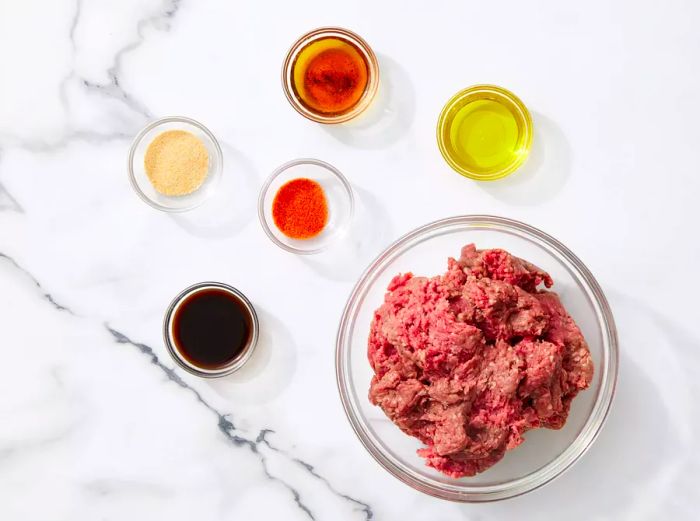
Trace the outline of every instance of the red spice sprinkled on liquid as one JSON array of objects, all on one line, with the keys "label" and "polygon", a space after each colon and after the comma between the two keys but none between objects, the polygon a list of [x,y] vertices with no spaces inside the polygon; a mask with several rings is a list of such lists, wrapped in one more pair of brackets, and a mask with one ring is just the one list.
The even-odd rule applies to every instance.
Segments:
[{"label": "red spice sprinkled on liquid", "polygon": [[329,38],[311,45],[301,53],[302,59],[297,59],[297,66],[302,67],[301,74],[295,74],[297,91],[303,102],[312,109],[325,114],[340,114],[353,108],[362,97],[367,86],[368,80],[368,67],[363,57],[355,46],[345,41],[333,38]]},{"label": "red spice sprinkled on liquid", "polygon": [[328,221],[328,207],[324,191],[319,183],[307,178],[298,178],[285,183],[277,192],[273,201],[272,210],[273,221],[279,230],[289,238],[298,239],[310,239],[321,233]]}]

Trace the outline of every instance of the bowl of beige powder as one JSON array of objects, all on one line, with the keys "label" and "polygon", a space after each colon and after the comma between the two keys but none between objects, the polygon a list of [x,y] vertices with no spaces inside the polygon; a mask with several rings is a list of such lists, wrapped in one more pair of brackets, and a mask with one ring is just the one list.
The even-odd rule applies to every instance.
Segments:
[{"label": "bowl of beige powder", "polygon": [[181,117],[165,117],[150,123],[136,136],[129,152],[128,167],[130,181],[136,193],[144,202],[159,210],[171,212],[180,212],[192,209],[202,204],[215,190],[222,173],[223,158],[219,144],[213,134],[202,124],[189,118]]}]

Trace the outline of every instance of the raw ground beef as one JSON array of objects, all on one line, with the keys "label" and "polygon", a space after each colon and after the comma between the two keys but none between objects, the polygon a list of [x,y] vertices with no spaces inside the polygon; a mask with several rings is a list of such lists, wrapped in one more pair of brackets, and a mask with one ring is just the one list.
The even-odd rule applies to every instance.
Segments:
[{"label": "raw ground beef", "polygon": [[549,275],[537,267],[502,250],[478,250],[471,244],[463,248],[459,260],[449,259],[446,274],[430,278],[401,274],[391,281],[384,302],[374,315],[368,342],[368,358],[375,373],[369,392],[370,402],[381,407],[389,418],[406,433],[419,439],[426,447],[418,451],[428,465],[451,477],[473,476],[497,463],[507,451],[522,443],[524,432],[537,427],[560,429],[566,421],[571,401],[578,392],[588,387],[593,375],[593,365],[588,347],[578,327],[566,311],[555,293],[537,288],[542,284],[549,289],[553,282]]}]

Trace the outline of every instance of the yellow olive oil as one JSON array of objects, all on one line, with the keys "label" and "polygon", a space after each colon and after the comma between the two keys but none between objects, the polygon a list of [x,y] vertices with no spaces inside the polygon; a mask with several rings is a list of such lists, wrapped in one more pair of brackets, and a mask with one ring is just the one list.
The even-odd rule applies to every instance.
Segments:
[{"label": "yellow olive oil", "polygon": [[438,140],[441,151],[448,162],[456,171],[471,178],[485,180],[497,179],[509,174],[522,164],[528,154],[532,136],[530,115],[520,100],[506,90],[491,86],[477,86],[458,93],[443,109],[438,126]]},{"label": "yellow olive oil", "polygon": [[450,142],[459,162],[474,171],[489,171],[496,167],[510,163],[517,153],[518,137],[518,125],[512,113],[504,106],[494,100],[478,100],[463,107],[456,113],[450,129]]}]

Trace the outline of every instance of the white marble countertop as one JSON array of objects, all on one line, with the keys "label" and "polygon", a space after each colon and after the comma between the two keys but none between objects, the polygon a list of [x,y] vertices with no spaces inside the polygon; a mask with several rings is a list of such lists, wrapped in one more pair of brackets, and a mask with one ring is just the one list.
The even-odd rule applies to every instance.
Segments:
[{"label": "white marble countertop", "polygon": [[[700,434],[700,354],[698,285],[700,172],[696,155],[700,141],[700,4],[691,2],[555,2],[303,2],[156,0],[0,0],[0,326],[2,333],[0,377],[0,520],[257,519],[616,520],[697,519],[700,457],[695,440]],[[383,247],[406,231],[431,220],[464,213],[488,213],[520,219],[553,234],[575,251],[596,275],[610,299],[619,325],[622,353],[618,393],[608,423],[593,447],[570,471],[550,485],[518,499],[487,505],[458,505],[421,495],[390,476],[364,451],[345,419],[335,387],[334,340],[341,309],[358,274]],[[288,46],[304,31],[329,24],[349,27],[368,39],[380,57],[384,91],[377,119],[364,126],[326,128],[304,120],[289,107],[280,87],[280,66]],[[347,242],[330,252],[303,259],[281,251],[262,233],[255,211],[257,189],[271,170],[289,159],[306,156],[330,161],[348,176],[359,198],[358,219]],[[436,118],[444,102],[461,87],[484,82],[500,84],[515,91],[532,110],[537,133],[531,158],[523,170],[502,183],[476,184],[453,173],[441,158],[434,140]],[[129,140],[148,120],[175,113],[203,121],[223,142],[226,186],[219,200],[186,215],[165,215],[146,206],[131,192],[125,168]],[[161,341],[161,323],[165,305],[183,287],[199,280],[223,280],[243,290],[259,310],[263,333],[255,358],[239,374],[217,381],[204,381],[176,369]]]}]

